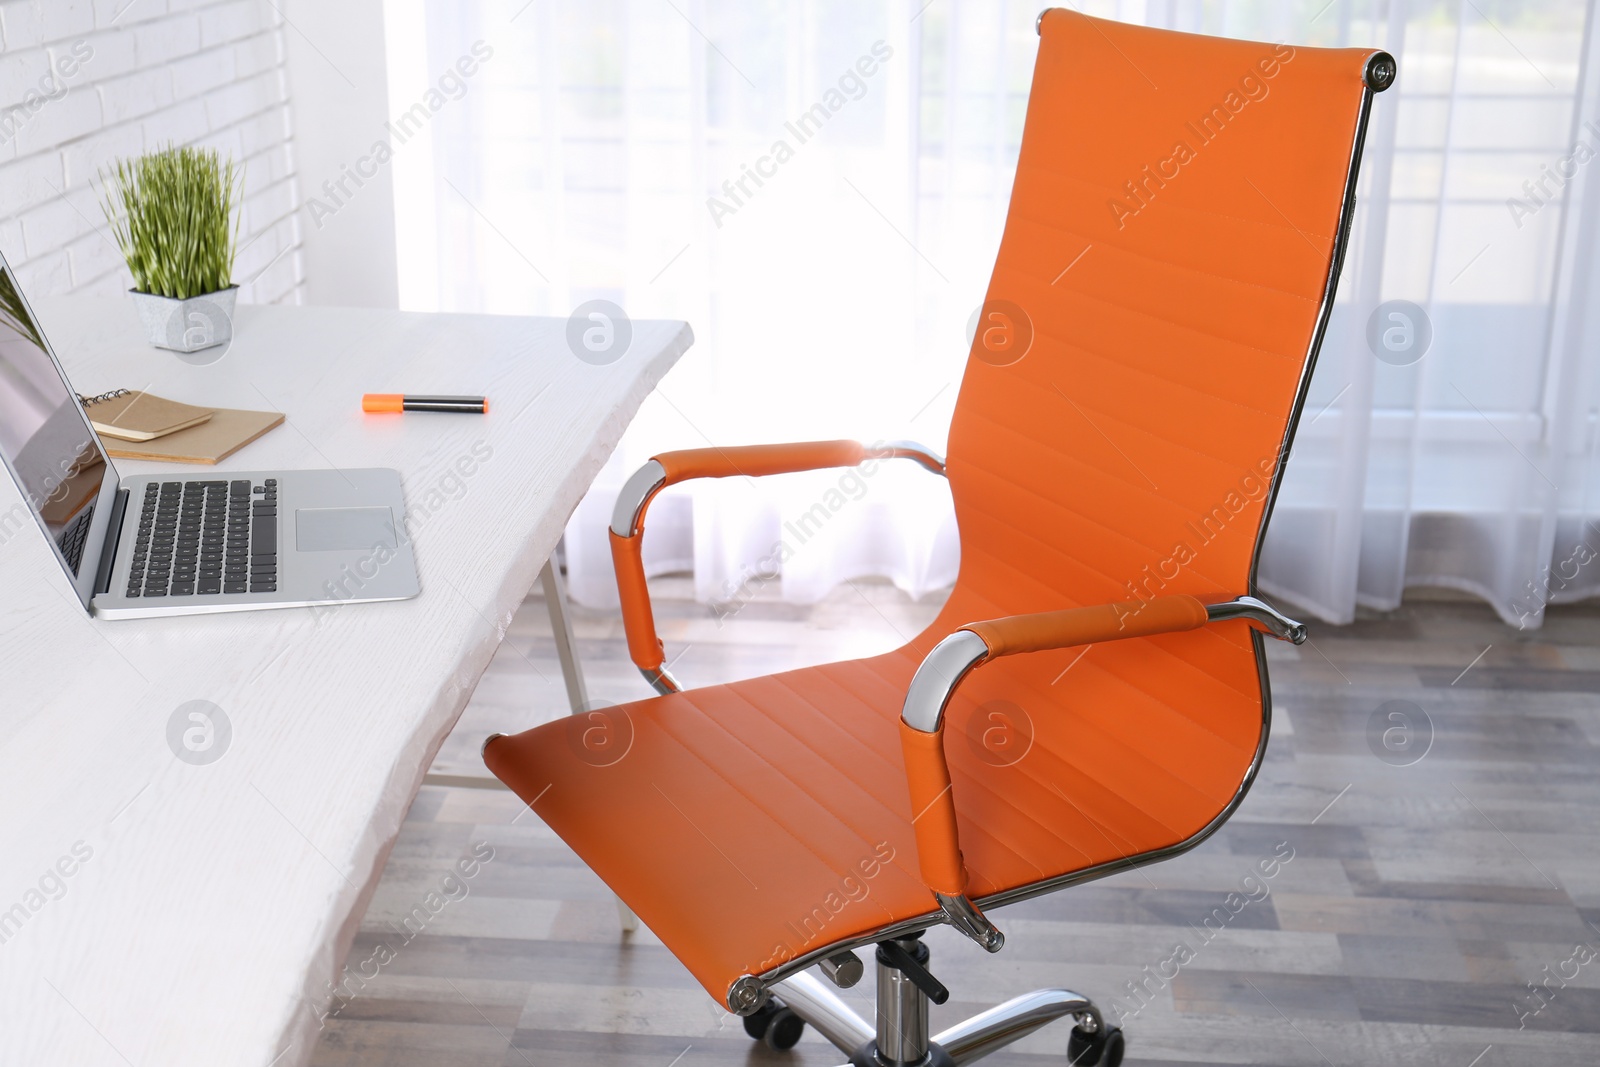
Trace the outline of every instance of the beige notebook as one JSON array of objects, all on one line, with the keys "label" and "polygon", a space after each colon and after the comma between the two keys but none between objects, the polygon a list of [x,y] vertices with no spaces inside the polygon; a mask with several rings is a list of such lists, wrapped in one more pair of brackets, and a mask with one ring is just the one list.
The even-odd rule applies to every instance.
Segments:
[{"label": "beige notebook", "polygon": [[117,458],[213,465],[261,436],[284,421],[283,413],[234,409],[215,409],[211,418],[206,422],[167,434],[147,442],[128,442],[109,440],[104,442],[111,456]]},{"label": "beige notebook", "polygon": [[203,423],[212,417],[214,409],[185,404],[136,390],[117,389],[97,396],[81,398],[95,430],[102,435],[132,441],[147,441]]}]

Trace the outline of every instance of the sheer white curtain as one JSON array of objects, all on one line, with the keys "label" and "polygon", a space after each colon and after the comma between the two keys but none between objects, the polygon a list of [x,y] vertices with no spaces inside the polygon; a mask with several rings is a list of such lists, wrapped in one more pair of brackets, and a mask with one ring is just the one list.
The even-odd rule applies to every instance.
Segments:
[{"label": "sheer white curtain", "polygon": [[[916,439],[941,448],[969,335],[1002,226],[1036,43],[1037,0],[767,0],[388,0],[392,108],[398,117],[464,57],[492,53],[452,82],[394,158],[403,304],[411,308],[565,315],[588,299],[610,299],[636,318],[688,318],[698,342],[648,405],[567,530],[573,594],[591,604],[615,601],[604,531],[617,487],[638,463],[659,449],[834,437]],[[1448,584],[1484,596],[1511,623],[1537,626],[1545,603],[1600,593],[1600,473],[1594,260],[1600,200],[1589,159],[1600,146],[1600,72],[1586,0],[1262,0],[1109,0],[1079,5],[1091,13],[1203,32],[1317,44],[1382,45],[1401,57],[1401,81],[1376,107],[1353,250],[1261,569],[1266,590],[1330,620],[1350,619],[1357,604],[1392,607],[1408,584]],[[852,577],[883,574],[916,595],[951,582],[959,554],[945,486],[909,464],[871,470],[700,483],[671,490],[654,505],[645,556],[650,570],[693,569],[697,595],[730,611],[764,586],[805,603]]]},{"label": "sheer white curtain", "polygon": [[[1272,28],[1311,40],[1380,44],[1400,57],[1400,80],[1375,106],[1351,256],[1262,562],[1262,586],[1333,621],[1348,621],[1357,605],[1392,609],[1408,585],[1443,585],[1482,596],[1513,626],[1537,627],[1546,604],[1600,593],[1600,465],[1595,439],[1600,383],[1595,371],[1600,342],[1594,315],[1596,232],[1600,201],[1591,160],[1600,149],[1600,91],[1592,3],[1581,0],[1392,0],[1382,4],[1340,1],[1312,20]],[[1216,28],[1243,34],[1247,27],[1229,23]]]}]

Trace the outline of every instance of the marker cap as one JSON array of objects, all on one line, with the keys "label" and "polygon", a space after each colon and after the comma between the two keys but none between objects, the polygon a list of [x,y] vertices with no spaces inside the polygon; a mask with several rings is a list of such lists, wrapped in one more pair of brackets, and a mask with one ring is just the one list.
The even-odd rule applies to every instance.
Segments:
[{"label": "marker cap", "polygon": [[362,411],[370,413],[401,413],[404,409],[404,396],[400,394],[364,394],[362,398]]}]

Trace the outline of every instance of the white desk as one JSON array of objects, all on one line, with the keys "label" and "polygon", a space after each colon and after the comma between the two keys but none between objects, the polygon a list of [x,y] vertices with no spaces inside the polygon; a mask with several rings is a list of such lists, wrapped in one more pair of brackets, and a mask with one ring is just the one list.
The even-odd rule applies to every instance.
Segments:
[{"label": "white desk", "polygon": [[[134,386],[186,401],[286,411],[289,421],[223,463],[223,468],[393,466],[403,473],[423,594],[408,602],[118,622],[91,621],[81,610],[33,524],[0,537],[0,942],[0,1063],[54,1065],[294,1065],[310,1055],[324,996],[431,757],[458,717],[517,607],[560,538],[566,520],[643,399],[693,340],[684,322],[636,322],[628,353],[610,366],[588,365],[568,352],[564,320],[309,308],[241,307],[232,349],[216,364],[196,368],[144,345],[127,301],[69,299],[36,308],[81,393]],[[167,744],[168,719],[191,699],[220,706],[233,728],[226,754],[207,766],[181,762]],[[487,393],[490,415],[363,416],[358,401],[362,392]],[[8,478],[0,479],[0,523],[20,497]],[[129,473],[157,466],[117,461]]]}]

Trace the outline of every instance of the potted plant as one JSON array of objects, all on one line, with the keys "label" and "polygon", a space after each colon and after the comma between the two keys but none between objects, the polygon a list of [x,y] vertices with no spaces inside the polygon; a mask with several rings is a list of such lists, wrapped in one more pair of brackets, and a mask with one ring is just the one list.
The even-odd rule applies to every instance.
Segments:
[{"label": "potted plant", "polygon": [[169,148],[130,160],[122,159],[101,176],[106,191],[103,208],[133,279],[132,295],[153,346],[190,353],[230,341],[237,288],[232,282],[238,225],[234,212],[239,191],[233,160],[223,163],[215,149]]}]

